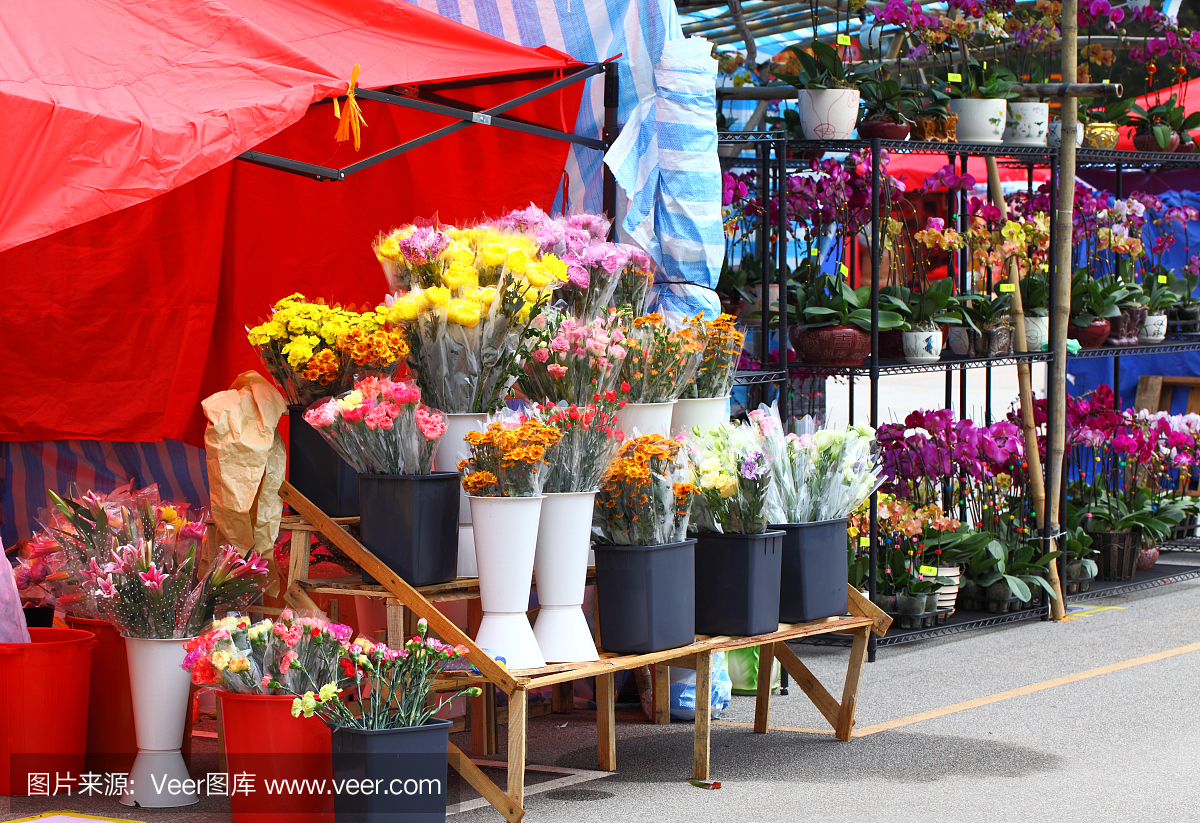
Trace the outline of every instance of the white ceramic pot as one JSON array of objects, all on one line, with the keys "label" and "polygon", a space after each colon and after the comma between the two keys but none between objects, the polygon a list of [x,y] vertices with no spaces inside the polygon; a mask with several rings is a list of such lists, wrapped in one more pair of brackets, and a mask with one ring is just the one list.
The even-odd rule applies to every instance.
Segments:
[{"label": "white ceramic pot", "polygon": [[509,670],[544,667],[545,661],[527,617],[528,606],[543,497],[469,497],[474,525],[475,556],[478,567],[481,606],[483,614],[475,642],[495,657],[503,657]]},{"label": "white ceramic pot", "polygon": [[943,343],[941,329],[929,330],[907,331],[902,333],[902,342],[906,361],[910,363],[924,363],[935,362],[940,359]]},{"label": "white ceramic pot", "polygon": [[[459,461],[469,456],[469,448],[463,439],[469,431],[483,431],[487,425],[487,414],[446,414],[447,429],[436,445],[434,457],[434,471],[456,471]],[[474,544],[470,526],[472,517],[467,495],[460,486],[458,577],[476,577]]]},{"label": "white ceramic pot", "polygon": [[180,667],[186,655],[183,639],[148,639],[125,637],[125,644],[128,663],[138,753],[129,774],[129,787],[119,801],[126,806],[138,805],[145,808],[167,808],[191,805],[200,802],[195,791],[183,791],[183,782],[191,780],[187,767],[180,752],[188,714],[190,673]]},{"label": "white ceramic pot", "polygon": [[1043,343],[1048,340],[1049,317],[1043,317],[1024,315],[1027,352],[1041,352]]},{"label": "white ceramic pot", "polygon": [[1010,102],[1007,106],[1007,116],[1006,125],[1003,135],[1003,142],[1009,144],[1043,146],[1047,145],[1049,113],[1049,104],[1040,102]]},{"label": "white ceramic pot", "polygon": [[582,610],[591,537],[591,525],[596,491],[569,493],[551,493],[544,495],[538,530],[535,565],[539,609],[534,628],[534,633],[543,656],[549,663],[594,661],[598,659],[596,647]]},{"label": "white ceramic pot", "polygon": [[662,403],[649,403],[627,404],[617,413],[617,427],[629,437],[634,436],[634,429],[639,435],[654,434],[669,437],[671,431],[673,408],[677,401],[670,401]]},{"label": "white ceramic pot", "polygon": [[1003,136],[1006,123],[1007,101],[1000,99],[961,98],[947,101],[950,112],[958,115],[957,138],[960,143],[991,144],[999,144],[1003,142]]},{"label": "white ceramic pot", "polygon": [[971,343],[970,330],[963,327],[957,327],[951,326],[948,331],[947,343],[952,352],[956,355],[961,356],[967,356],[971,354]]},{"label": "white ceramic pot", "polygon": [[1142,327],[1138,333],[1138,341],[1143,344],[1160,343],[1165,339],[1167,328],[1167,318],[1165,314],[1159,314],[1157,315],[1148,315]]},{"label": "white ceramic pot", "polygon": [[[1061,147],[1061,133],[1062,125],[1061,121],[1054,121],[1049,124],[1047,138],[1047,144],[1051,147]],[[1084,123],[1076,122],[1076,147],[1082,147],[1085,133]]]},{"label": "white ceramic pot", "polygon": [[853,134],[859,111],[860,92],[856,89],[833,89],[815,90],[803,89],[798,91],[798,111],[802,128],[807,139],[814,140],[848,140]]},{"label": "white ceramic pot", "polygon": [[716,426],[729,422],[729,396],[715,398],[682,398],[676,402],[672,412],[670,431],[672,437],[682,432],[691,433],[694,426],[698,426],[701,431],[705,432]]},{"label": "white ceramic pot", "polygon": [[957,566],[938,566],[938,576],[953,579],[953,585],[944,586],[937,591],[938,609],[950,608],[954,609],[961,576],[961,568]]}]

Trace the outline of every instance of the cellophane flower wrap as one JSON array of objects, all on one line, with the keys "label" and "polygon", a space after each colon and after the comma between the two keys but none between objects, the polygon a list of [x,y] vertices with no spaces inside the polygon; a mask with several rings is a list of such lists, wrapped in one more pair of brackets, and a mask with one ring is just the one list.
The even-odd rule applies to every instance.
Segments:
[{"label": "cellophane flower wrap", "polygon": [[315,404],[304,413],[304,419],[329,442],[336,452],[360,473],[390,475],[427,475],[432,473],[434,452],[438,440],[446,431],[445,414],[421,403],[421,392],[412,381],[394,382],[386,379],[368,378],[356,383],[353,391]]},{"label": "cellophane flower wrap", "polygon": [[462,485],[469,496],[527,497],[540,495],[547,475],[546,468],[547,451],[560,441],[562,432],[552,426],[521,415],[490,423],[484,432],[469,432],[465,438],[470,450],[470,456],[459,463],[458,469],[463,474]]},{"label": "cellophane flower wrap", "polygon": [[626,352],[621,371],[622,382],[630,385],[628,401],[632,403],[660,403],[677,400],[694,377],[704,350],[703,342],[694,328],[686,324],[676,328],[662,314],[654,313],[635,318],[626,337]]},{"label": "cellophane flower wrap", "polygon": [[[421,726],[459,695],[476,696],[482,693],[480,687],[472,686],[439,700],[428,699],[434,681],[447,664],[466,655],[468,651],[465,646],[451,646],[427,635],[428,622],[422,617],[418,622],[418,634],[409,639],[402,649],[394,649],[361,636],[352,643],[343,642],[320,648],[320,669],[292,666],[299,671],[301,685],[272,679],[269,687],[294,695],[291,713],[295,717],[320,717],[328,726],[366,730],[409,728]],[[327,671],[332,667],[337,672],[325,678],[318,673]]]},{"label": "cellophane flower wrap", "polygon": [[533,406],[531,416],[558,430],[561,436],[558,442],[547,449],[546,456],[545,479],[542,486],[542,493],[563,493],[595,491],[599,489],[604,475],[625,434],[616,425],[617,413],[624,403],[613,389],[604,395],[596,394],[592,403],[581,406],[564,403],[552,406]]},{"label": "cellophane flower wrap", "polygon": [[695,432],[687,438],[688,456],[692,466],[693,481],[700,491],[693,508],[694,530],[732,534],[760,534],[766,531],[768,522],[768,501],[773,483],[772,469],[757,428],[751,425],[726,423],[700,433]]},{"label": "cellophane flower wrap", "polygon": [[598,542],[613,545],[653,546],[678,542],[686,538],[692,501],[700,491],[691,481],[684,445],[656,434],[648,434],[623,441],[603,478],[594,508],[592,532]]},{"label": "cellophane flower wrap", "polygon": [[698,315],[691,323],[702,332],[704,349],[693,380],[686,386],[682,396],[689,398],[715,398],[726,397],[731,393],[735,375],[735,368],[742,353],[744,334],[735,327],[736,317],[723,313],[713,321],[703,321]]},{"label": "cellophane flower wrap", "polygon": [[[194,684],[242,694],[280,694],[305,689],[309,678],[322,683],[345,679],[335,652],[351,640],[353,630],[349,626],[331,623],[319,613],[297,615],[290,609],[284,609],[277,619],[265,619],[253,624],[248,617],[233,615],[214,621],[209,630],[183,644],[187,653],[181,667],[190,672]],[[272,688],[272,680],[281,684]]]},{"label": "cellophane flower wrap", "polygon": [[769,516],[772,523],[809,523],[846,517],[883,483],[882,472],[874,431],[870,426],[855,425],[840,429],[819,429],[810,417],[799,421],[799,432],[785,433],[776,406],[764,406],[749,413],[750,422],[760,433],[775,481],[768,499]]},{"label": "cellophane flower wrap", "polygon": [[[566,277],[566,265],[554,255],[542,256],[535,242],[525,235],[491,229],[421,229],[403,237],[412,227],[405,227],[380,240],[374,248],[386,271],[391,267],[405,274],[399,282],[408,289],[388,297],[383,310],[389,322],[402,329],[410,349],[408,363],[427,403],[449,414],[495,412],[520,374],[531,322],[549,300],[555,283]],[[417,236],[431,238],[415,247]]]},{"label": "cellophane flower wrap", "polygon": [[195,521],[187,522],[176,507],[158,504],[157,495],[139,497],[135,513],[123,508],[117,519],[111,519],[102,499],[90,492],[79,499],[63,498],[51,491],[47,492],[62,518],[47,517],[43,525],[61,548],[63,562],[58,575],[76,591],[71,603],[90,602],[94,614],[113,623],[126,636],[140,638],[184,638],[196,636],[215,615],[242,609],[260,595],[268,571],[266,562],[255,553],[243,560],[231,546],[221,546],[210,564],[202,564],[202,544],[206,531],[203,512]]},{"label": "cellophane flower wrap", "polygon": [[279,385],[290,404],[307,406],[319,399],[347,391],[354,377],[371,375],[391,377],[409,353],[408,345],[400,331],[387,328],[385,315],[377,310],[360,313],[347,308],[327,305],[323,301],[311,302],[301,294],[292,294],[276,303],[268,320],[247,330],[249,342],[254,346],[267,370]]},{"label": "cellophane flower wrap", "polygon": [[615,388],[620,381],[621,365],[626,356],[625,332],[622,326],[623,317],[614,310],[590,321],[579,320],[559,308],[551,307],[534,319],[529,349],[520,385],[526,396],[538,402],[550,403],[587,404],[597,394],[603,395]]}]

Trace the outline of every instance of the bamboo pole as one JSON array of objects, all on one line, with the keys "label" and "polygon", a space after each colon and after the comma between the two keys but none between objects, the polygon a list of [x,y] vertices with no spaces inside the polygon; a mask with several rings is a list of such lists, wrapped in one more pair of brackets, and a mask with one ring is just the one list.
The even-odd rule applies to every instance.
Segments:
[{"label": "bamboo pole", "polygon": [[[1019,389],[1021,422],[1025,443],[1025,451],[1030,493],[1033,499],[1037,525],[1040,533],[1046,522],[1046,490],[1035,425],[1030,362],[1022,362],[1017,365]],[[1018,353],[1028,352],[1018,268],[1013,260],[1009,265],[1009,279],[1013,289],[1011,297],[1010,313],[1014,328],[1015,348]],[[986,158],[990,196],[993,203],[999,209],[1001,221],[1007,221],[1006,203],[1003,196],[996,159],[990,156]],[[1057,620],[1065,616],[1063,592],[1058,573],[1057,563],[1051,562],[1048,566],[1050,584],[1057,596],[1051,601],[1052,617]],[[1052,538],[1048,551],[1053,551],[1055,543]]]}]

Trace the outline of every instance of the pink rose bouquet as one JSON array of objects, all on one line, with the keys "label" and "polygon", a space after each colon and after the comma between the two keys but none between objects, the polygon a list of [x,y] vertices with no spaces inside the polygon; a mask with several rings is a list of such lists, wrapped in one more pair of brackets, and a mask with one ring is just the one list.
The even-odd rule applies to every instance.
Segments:
[{"label": "pink rose bouquet", "polygon": [[621,324],[622,316],[613,310],[587,323],[560,311],[551,309],[534,319],[533,335],[520,384],[528,398],[541,402],[586,405],[597,395],[605,395],[616,387],[619,381],[621,365],[627,354],[625,331]]}]

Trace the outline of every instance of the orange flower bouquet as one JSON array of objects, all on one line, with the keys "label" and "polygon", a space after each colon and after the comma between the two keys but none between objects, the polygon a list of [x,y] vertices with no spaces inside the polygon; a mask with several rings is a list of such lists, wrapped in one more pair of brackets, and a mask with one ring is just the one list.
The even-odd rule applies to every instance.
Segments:
[{"label": "orange flower bouquet", "polygon": [[636,318],[625,342],[626,356],[622,363],[621,380],[630,386],[627,402],[640,404],[659,403],[677,400],[694,377],[704,354],[704,340],[693,325],[687,324],[675,330],[661,314],[653,313]]},{"label": "orange flower bouquet", "polygon": [[539,495],[546,476],[541,470],[546,464],[546,450],[557,444],[563,434],[554,426],[521,416],[512,420],[492,422],[484,432],[469,432],[465,439],[472,455],[459,463],[458,468],[463,475],[462,483],[467,494],[476,497],[531,497]]},{"label": "orange flower bouquet", "polygon": [[603,479],[596,500],[593,521],[593,533],[599,542],[614,545],[665,545],[685,540],[687,531],[690,503],[700,489],[688,481],[689,472],[682,444],[651,433],[628,440],[621,447]]}]

